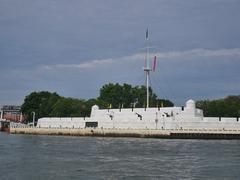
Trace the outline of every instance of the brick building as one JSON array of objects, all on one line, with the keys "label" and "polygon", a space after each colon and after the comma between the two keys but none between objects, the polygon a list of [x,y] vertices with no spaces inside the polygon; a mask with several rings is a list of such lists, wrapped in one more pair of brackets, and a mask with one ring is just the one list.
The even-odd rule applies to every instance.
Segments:
[{"label": "brick building", "polygon": [[1,108],[1,119],[5,119],[13,122],[23,122],[26,118],[26,117],[22,115],[21,111],[21,107],[20,106],[12,105],[3,105]]}]

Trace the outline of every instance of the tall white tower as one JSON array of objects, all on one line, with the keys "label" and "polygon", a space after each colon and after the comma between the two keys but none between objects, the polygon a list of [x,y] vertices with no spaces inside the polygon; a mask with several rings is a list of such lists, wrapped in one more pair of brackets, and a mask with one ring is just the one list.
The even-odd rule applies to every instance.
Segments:
[{"label": "tall white tower", "polygon": [[146,35],[146,53],[145,62],[146,60],[144,70],[146,74],[146,91],[147,89],[146,98],[146,108],[149,108],[149,84],[150,78],[149,80],[150,76],[150,72],[151,70],[149,62],[149,52],[148,37],[148,30],[147,28]]}]

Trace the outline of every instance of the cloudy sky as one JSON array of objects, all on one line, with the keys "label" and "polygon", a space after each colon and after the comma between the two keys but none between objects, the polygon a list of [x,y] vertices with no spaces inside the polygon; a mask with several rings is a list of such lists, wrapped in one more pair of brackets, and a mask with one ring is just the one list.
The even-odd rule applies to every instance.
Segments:
[{"label": "cloudy sky", "polygon": [[169,99],[177,105],[182,105],[187,99],[192,98],[196,100],[220,98],[231,94],[240,95],[240,0],[124,0],[119,1],[111,0],[0,0],[0,75],[1,79],[0,90],[0,104],[21,104],[25,96],[34,91],[45,90],[58,93],[63,96],[87,99],[98,96],[100,87],[107,83],[129,83],[133,85],[141,85],[145,83],[143,70],[145,53],[145,33],[148,26],[149,29],[150,58],[157,56],[157,71],[151,74],[151,84],[154,91],[159,97]]}]

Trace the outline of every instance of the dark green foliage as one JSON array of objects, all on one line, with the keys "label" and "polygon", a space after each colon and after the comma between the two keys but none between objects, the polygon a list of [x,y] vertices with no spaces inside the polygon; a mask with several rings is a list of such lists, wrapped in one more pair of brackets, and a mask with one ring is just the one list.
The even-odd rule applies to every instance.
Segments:
[{"label": "dark green foliage", "polygon": [[52,111],[50,114],[50,116],[61,117],[79,117],[83,116],[83,111],[86,107],[84,100],[80,100],[71,98],[65,98],[61,97],[54,105]]},{"label": "dark green foliage", "polygon": [[[108,84],[103,86],[100,91],[100,96],[96,99],[90,99],[86,101],[81,99],[67,98],[59,96],[57,93],[52,93],[44,91],[38,92],[34,92],[27,96],[26,97],[23,104],[21,108],[22,112],[28,117],[28,121],[32,121],[32,112],[36,112],[36,120],[42,117],[86,117],[90,116],[91,111],[91,107],[96,104],[101,108],[109,108],[111,104],[111,108],[121,108],[119,107],[129,108],[133,106],[138,107],[145,107],[146,101],[146,86],[137,86],[133,87],[129,84],[125,84],[121,85],[117,83],[118,84]],[[164,105],[162,106],[173,106],[173,103],[167,100],[163,100],[157,99],[157,97],[150,88],[150,106],[153,107]]]},{"label": "dark green foliage", "polygon": [[[91,107],[96,104],[101,108],[118,108],[122,107],[126,108],[137,107],[145,107],[146,103],[146,86],[136,86],[134,87],[128,84],[122,84],[124,85],[110,83],[103,86],[100,90],[100,96],[96,99],[90,99],[86,101],[81,99],[77,99],[61,97],[56,93],[52,93],[45,91],[38,92],[34,92],[27,96],[26,97],[22,106],[21,107],[21,111],[28,117],[28,121],[32,121],[32,112],[36,112],[36,121],[38,118],[45,117],[86,117],[90,116],[91,111]],[[197,107],[203,110],[204,116],[215,117],[240,117],[240,96],[229,96],[225,98],[217,100],[203,100],[196,103]],[[150,87],[150,107],[170,107],[174,105],[171,101],[162,99],[157,99],[157,96],[153,93]]]},{"label": "dark green foliage", "polygon": [[[119,85],[121,84],[114,84],[110,83],[103,86],[100,90],[100,95],[98,99],[106,103],[113,108],[118,108],[120,107],[129,108],[133,106],[138,107],[145,107],[146,105],[146,87],[144,86],[138,86],[132,87],[131,85],[127,84]],[[157,97],[153,92],[151,88],[150,87],[149,94],[149,103],[150,107],[162,106],[160,105],[163,104],[163,106],[173,106],[173,103],[167,100],[165,100],[157,99]]]},{"label": "dark green foliage", "polygon": [[26,97],[21,107],[21,111],[28,117],[28,121],[32,121],[33,112],[37,113],[36,114],[36,119],[43,117],[72,117],[89,116],[91,108],[91,101],[87,101],[76,99],[70,98],[66,98],[62,97],[55,93],[45,92],[47,91],[43,91],[39,92],[34,92],[27,96]]},{"label": "dark green foliage", "polygon": [[32,112],[35,112],[36,114],[36,119],[41,118],[39,117],[49,116],[49,115],[52,110],[54,105],[58,100],[61,97],[56,93],[51,93],[46,91],[42,91],[40,92],[34,92],[27,96],[25,98],[24,102],[21,107],[21,112],[22,110],[23,114],[27,115],[28,119],[32,119]]},{"label": "dark green foliage", "polygon": [[217,100],[205,100],[199,101],[196,103],[197,107],[203,110],[204,112],[204,116],[213,117],[240,117],[240,96],[229,96],[225,98]]}]

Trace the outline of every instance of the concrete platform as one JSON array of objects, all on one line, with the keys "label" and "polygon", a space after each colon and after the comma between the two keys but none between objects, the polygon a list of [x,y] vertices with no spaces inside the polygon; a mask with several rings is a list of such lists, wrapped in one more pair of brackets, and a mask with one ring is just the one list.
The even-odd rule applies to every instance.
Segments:
[{"label": "concrete platform", "polygon": [[52,135],[75,136],[90,136],[113,137],[128,137],[151,138],[158,138],[181,139],[240,139],[240,130],[235,129],[233,130],[227,129],[229,130],[217,129],[189,129],[175,130],[171,129],[165,130],[143,129],[135,130],[137,129],[111,129],[89,128],[82,128],[77,129],[65,128],[52,128],[20,127],[10,127],[10,134],[21,134],[44,135]]}]

